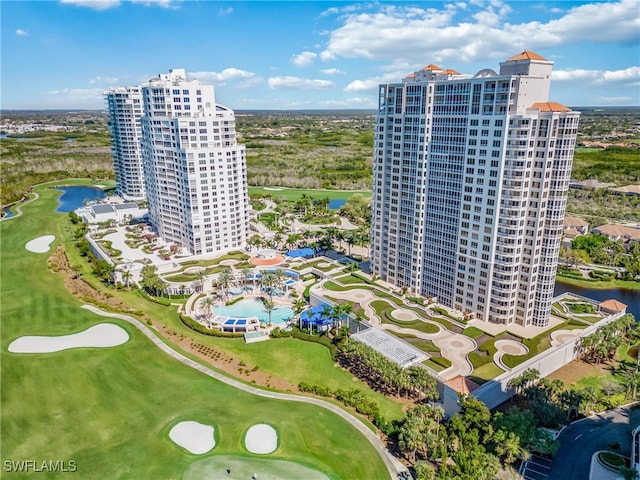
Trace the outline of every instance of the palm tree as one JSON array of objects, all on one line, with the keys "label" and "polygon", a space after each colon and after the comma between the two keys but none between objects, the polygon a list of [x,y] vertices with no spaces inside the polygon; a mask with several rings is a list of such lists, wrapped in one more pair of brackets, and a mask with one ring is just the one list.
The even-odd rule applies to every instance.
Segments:
[{"label": "palm tree", "polygon": [[207,275],[205,269],[199,269],[196,274],[196,278],[200,289],[200,291],[204,292]]},{"label": "palm tree", "polygon": [[187,286],[185,284],[181,284],[179,287],[183,298],[185,298],[186,294],[186,290]]},{"label": "palm tree", "polygon": [[[215,303],[214,299],[210,296],[207,296],[202,300],[202,304],[204,308],[205,316],[205,317],[208,321],[211,317],[212,309]],[[209,328],[211,328],[211,325],[209,321]]]},{"label": "palm tree", "polygon": [[126,270],[121,271],[121,277],[124,283],[126,288],[129,290],[130,284],[130,282],[133,276],[131,272],[128,269]]},{"label": "palm tree", "polygon": [[292,306],[295,315],[298,315],[299,323],[299,328],[301,331],[301,314],[307,306],[306,302],[303,299],[300,298],[296,299]]},{"label": "palm tree", "polygon": [[271,318],[272,312],[275,308],[275,306],[274,302],[266,300],[263,300],[263,304],[264,310],[268,315],[269,320],[268,321],[268,325],[270,326],[272,322],[271,323]]},{"label": "palm tree", "polygon": [[223,289],[224,295],[226,300],[228,300],[228,287],[234,282],[234,277],[232,273],[230,268],[226,268],[221,271],[218,275],[217,279],[218,287]]},{"label": "palm tree", "polygon": [[277,283],[276,276],[274,272],[267,271],[263,273],[261,281],[263,289],[267,289],[266,290],[271,301],[273,298],[273,291]]}]

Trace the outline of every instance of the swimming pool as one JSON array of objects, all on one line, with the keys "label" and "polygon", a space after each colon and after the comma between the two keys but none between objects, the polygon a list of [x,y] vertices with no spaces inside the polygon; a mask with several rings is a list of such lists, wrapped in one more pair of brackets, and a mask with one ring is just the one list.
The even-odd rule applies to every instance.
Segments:
[{"label": "swimming pool", "polygon": [[[236,318],[242,318],[257,317],[262,323],[267,323],[269,319],[269,315],[265,312],[263,302],[258,299],[245,299],[229,306],[214,306],[213,309],[216,314],[223,317]],[[290,319],[294,313],[290,307],[278,306],[271,311],[271,320],[273,324],[280,324]]]}]

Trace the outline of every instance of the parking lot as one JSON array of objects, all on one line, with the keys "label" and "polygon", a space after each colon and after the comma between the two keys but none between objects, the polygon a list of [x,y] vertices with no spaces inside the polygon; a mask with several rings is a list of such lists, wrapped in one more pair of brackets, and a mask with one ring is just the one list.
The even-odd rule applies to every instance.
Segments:
[{"label": "parking lot", "polygon": [[540,456],[532,455],[530,459],[526,462],[523,468],[522,473],[523,478],[527,480],[546,480],[549,475],[551,463],[551,460],[545,458]]}]

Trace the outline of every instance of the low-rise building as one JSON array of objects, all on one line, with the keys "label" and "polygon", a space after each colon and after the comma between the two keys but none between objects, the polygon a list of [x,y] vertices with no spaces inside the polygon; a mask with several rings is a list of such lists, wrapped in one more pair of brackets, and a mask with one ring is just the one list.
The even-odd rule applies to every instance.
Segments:
[{"label": "low-rise building", "polygon": [[640,228],[617,224],[606,224],[593,228],[592,232],[598,234],[607,236],[611,241],[618,241],[622,240],[626,244],[632,241],[640,241]]}]

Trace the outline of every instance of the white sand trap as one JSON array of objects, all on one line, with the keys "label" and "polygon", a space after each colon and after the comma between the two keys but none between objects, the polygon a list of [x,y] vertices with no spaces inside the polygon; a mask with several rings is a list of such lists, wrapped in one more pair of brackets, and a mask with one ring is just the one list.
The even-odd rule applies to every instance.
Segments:
[{"label": "white sand trap", "polygon": [[55,239],[55,235],[45,235],[34,239],[26,243],[25,248],[27,250],[34,253],[45,253],[49,251],[50,245]]},{"label": "white sand trap", "polygon": [[117,325],[109,323],[104,323],[93,326],[82,332],[67,335],[57,336],[23,336],[13,341],[8,348],[9,352],[16,353],[52,353],[74,348],[93,347],[111,347],[121,345],[128,341],[129,335],[124,329]]},{"label": "white sand trap", "polygon": [[177,424],[169,431],[169,436],[173,442],[194,454],[202,454],[206,453],[215,447],[214,429],[212,426],[206,425],[193,421],[185,421]]},{"label": "white sand trap", "polygon": [[245,436],[245,444],[248,451],[257,454],[269,454],[276,450],[277,446],[277,440],[278,440],[276,431],[270,426],[266,424],[257,424],[250,427]]}]

